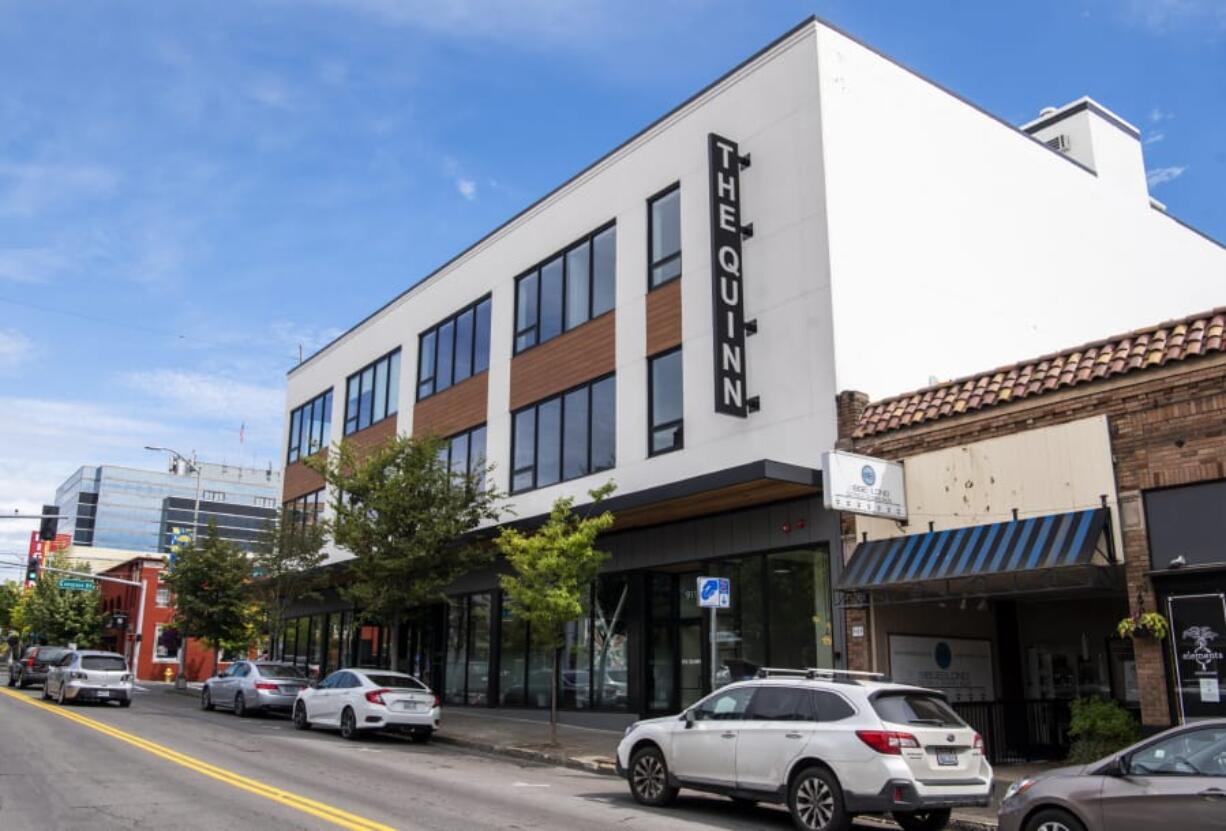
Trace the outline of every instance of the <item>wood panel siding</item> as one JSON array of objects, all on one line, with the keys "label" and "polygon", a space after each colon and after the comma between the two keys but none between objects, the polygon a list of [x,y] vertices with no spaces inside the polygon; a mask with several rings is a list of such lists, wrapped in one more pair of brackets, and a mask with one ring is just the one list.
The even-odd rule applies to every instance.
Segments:
[{"label": "wood panel siding", "polygon": [[282,502],[290,501],[306,494],[314,492],[324,487],[324,480],[322,476],[306,466],[303,461],[296,461],[285,468],[283,479],[283,487]]},{"label": "wood panel siding", "polygon": [[609,312],[547,342],[515,356],[512,361],[509,406],[512,411],[613,371],[616,365],[615,350],[615,312]]},{"label": "wood panel siding", "polygon": [[370,449],[391,440],[397,433],[397,416],[391,416],[369,427],[354,433],[345,438],[355,449],[357,457],[361,459],[366,455],[363,451]]},{"label": "wood panel siding", "polygon": [[486,422],[488,407],[488,372],[484,371],[415,404],[413,419],[413,435],[418,437],[430,434],[442,437],[450,436]]},{"label": "wood panel siding", "polygon": [[742,509],[751,506],[810,496],[818,492],[816,487],[789,482],[758,480],[730,486],[708,492],[660,502],[654,505],[624,510],[616,513],[614,530],[618,531],[632,528],[665,524],[693,518]]},{"label": "wood panel siding", "polygon": [[646,295],[646,355],[651,356],[679,345],[682,339],[681,292],[681,279],[675,279]]}]

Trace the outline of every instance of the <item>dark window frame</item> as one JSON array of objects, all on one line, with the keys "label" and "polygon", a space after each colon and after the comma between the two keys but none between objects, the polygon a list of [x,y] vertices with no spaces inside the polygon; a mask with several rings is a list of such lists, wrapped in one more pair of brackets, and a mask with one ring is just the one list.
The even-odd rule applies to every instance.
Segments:
[{"label": "dark window frame", "polygon": [[[569,243],[522,272],[514,280],[515,305],[513,315],[512,354],[517,355],[526,352],[615,310],[616,306],[616,257],[614,261],[614,303],[611,308],[597,315],[593,313],[596,300],[595,239],[611,229],[616,229],[616,219],[613,219],[581,237]],[[566,313],[568,306],[568,253],[584,244],[588,244],[588,303],[587,314],[584,320],[572,326],[567,326]],[[543,280],[539,277],[543,268],[556,260],[560,261],[562,266],[561,328],[557,334],[545,340],[540,340],[541,296]],[[520,284],[526,279],[536,275],[536,319],[521,329],[519,325],[520,295]],[[533,338],[532,343],[520,348],[518,339],[531,331]]]},{"label": "dark window frame", "polygon": [[[653,220],[653,210],[655,203],[675,192],[680,196],[681,182],[677,181],[648,197],[647,202],[647,291],[650,292],[668,285],[682,276],[684,269],[680,239],[677,251],[658,260],[653,260],[653,246],[655,234],[655,224]],[[654,283],[654,271],[661,266],[666,265],[675,260],[680,264],[677,274],[658,283]],[[680,202],[678,202],[678,235],[680,238]]]},{"label": "dark window frame", "polygon": [[[418,353],[415,392],[415,401],[423,401],[457,384],[488,371],[488,354],[484,369],[476,370],[479,315],[478,308],[484,303],[491,303],[489,319],[492,320],[492,294],[488,293],[419,333],[418,338]],[[447,323],[452,324],[451,378],[447,388],[440,391],[437,387],[438,375],[439,345],[438,334]],[[471,311],[473,324],[468,348],[469,372],[464,378],[456,379],[455,372],[457,361],[458,321],[462,316]],[[434,336],[433,360],[429,376],[422,376],[423,369],[421,365],[422,345],[430,335]],[[431,384],[431,392],[422,395],[422,385],[427,382]],[[490,341],[487,333],[487,350]]]},{"label": "dark window frame", "polygon": [[[512,494],[524,493],[583,478],[616,467],[616,449],[613,464],[599,468],[593,467],[593,436],[592,427],[594,411],[592,404],[592,390],[597,384],[616,377],[616,373],[611,371],[514,410],[511,414],[511,432],[508,492]],[[587,459],[586,473],[568,479],[564,475],[566,466],[564,457],[566,413],[565,400],[570,393],[585,389],[587,393],[586,455]],[[538,484],[538,472],[540,464],[540,427],[539,408],[555,400],[559,401],[559,479],[544,486]],[[515,464],[517,445],[515,424],[517,416],[530,410],[534,411],[533,438],[533,461],[531,467],[532,484],[528,487],[515,489],[515,477],[530,468],[517,468]],[[614,447],[616,448],[616,412],[614,418]],[[616,405],[616,393],[613,399]]]},{"label": "dark window frame", "polygon": [[283,510],[289,513],[288,521],[294,525],[305,528],[307,524],[315,524],[326,505],[325,488],[321,488],[283,502]]},{"label": "dark window frame", "polygon": [[465,471],[467,475],[472,475],[473,469],[472,436],[479,430],[485,431],[485,441],[486,445],[485,458],[488,463],[488,431],[486,422],[478,424],[452,434],[442,439],[446,446],[446,463],[449,470],[453,467],[452,452],[454,440],[464,436],[467,440],[465,448],[466,458]]},{"label": "dark window frame", "polygon": [[[684,449],[685,432],[684,427],[684,391],[682,391],[682,418],[660,423],[655,423],[654,371],[656,362],[661,359],[682,351],[682,344],[662,351],[648,357],[647,392],[648,396],[647,419],[648,458],[655,457]],[[666,429],[671,427],[678,427],[678,438],[676,443],[668,449],[654,450],[654,435],[656,431]],[[684,369],[682,369],[682,379],[684,379]]]},{"label": "dark window frame", "polygon": [[[290,415],[289,428],[287,439],[286,463],[291,464],[313,455],[326,447],[330,442],[334,389],[330,387],[292,410]],[[304,454],[303,449],[310,450],[310,430],[307,429],[305,440],[301,420],[309,411],[313,414],[315,406],[326,407],[327,415],[322,419],[321,430],[325,435],[321,437],[320,448]],[[297,440],[295,444],[295,425],[298,429]]]},{"label": "dark window frame", "polygon": [[[392,358],[401,354],[401,347],[397,347],[347,376],[345,387],[345,411],[343,423],[343,435],[348,436],[379,423],[398,414],[399,383],[393,385],[391,375]],[[363,389],[360,385],[362,376],[368,370],[372,370],[371,393],[372,397],[371,412],[371,419],[368,424],[362,425],[360,415]],[[376,409],[373,402],[374,390],[378,388],[379,364],[383,364],[385,400],[384,413],[383,417],[377,420],[372,416]],[[350,387],[355,383],[359,383],[356,412],[350,413],[350,402],[355,400],[350,394]],[[397,393],[396,400],[391,396],[394,388]]]}]

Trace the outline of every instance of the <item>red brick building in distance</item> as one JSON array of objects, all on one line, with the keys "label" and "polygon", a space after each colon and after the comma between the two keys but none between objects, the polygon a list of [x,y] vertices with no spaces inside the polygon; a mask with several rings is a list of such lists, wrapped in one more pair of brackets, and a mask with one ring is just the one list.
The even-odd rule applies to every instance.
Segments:
[{"label": "red brick building in distance", "polygon": [[[960,710],[987,738],[992,754],[1000,760],[1056,755],[1067,742],[1067,701],[1089,695],[1109,696],[1135,711],[1148,730],[1188,718],[1226,714],[1226,375],[1226,307],[871,403],[861,393],[843,392],[838,402],[842,449],[904,463],[908,522],[844,515],[846,567],[839,587],[846,618],[848,668],[889,672],[896,678],[945,688]],[[1144,612],[1159,612],[1171,623],[1168,637],[1119,637],[1118,622]]]},{"label": "red brick building in distance", "polygon": [[[121,612],[126,615],[126,627],[105,629],[102,647],[125,655],[134,664],[136,679],[150,681],[175,680],[179,667],[174,635],[166,636],[167,629],[172,632],[173,597],[168,587],[159,582],[166,563],[160,556],[134,557],[103,572],[99,575],[134,581],[143,581],[146,587],[143,618],[139,613],[141,591],[138,587],[100,581],[103,607],[108,616]],[[204,643],[196,639],[189,639],[185,659],[186,676],[189,681],[200,681],[209,677],[213,670],[213,653]],[[140,628],[139,657],[136,636],[138,624]]]}]

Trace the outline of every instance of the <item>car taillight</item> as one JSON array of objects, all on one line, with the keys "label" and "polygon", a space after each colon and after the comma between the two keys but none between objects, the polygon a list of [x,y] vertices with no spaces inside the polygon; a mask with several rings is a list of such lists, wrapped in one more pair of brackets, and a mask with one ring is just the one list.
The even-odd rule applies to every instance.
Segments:
[{"label": "car taillight", "polygon": [[437,708],[441,706],[441,698],[438,693],[433,693],[433,707]]},{"label": "car taillight", "polygon": [[32,668],[35,664],[36,658],[38,653],[38,649],[34,649],[27,658],[25,662],[27,667]]},{"label": "car taillight", "polygon": [[889,755],[901,755],[901,750],[905,748],[911,749],[920,747],[919,742],[912,734],[900,732],[860,730],[855,733],[866,744],[879,753]]},{"label": "car taillight", "polygon": [[982,753],[984,752],[984,741],[981,735],[975,732],[973,742],[973,750]]},{"label": "car taillight", "polygon": [[123,683],[131,682],[133,679],[132,675],[126,673],[120,676],[120,682]]},{"label": "car taillight", "polygon": [[258,682],[254,684],[256,690],[275,691],[279,689],[277,684],[266,682]]},{"label": "car taillight", "polygon": [[366,700],[371,703],[381,705],[385,705],[386,703],[383,698],[383,694],[391,691],[388,689],[378,689],[367,692],[365,695]]},{"label": "car taillight", "polygon": [[70,678],[74,680],[88,680],[88,674],[84,672],[76,671],[70,672]]}]

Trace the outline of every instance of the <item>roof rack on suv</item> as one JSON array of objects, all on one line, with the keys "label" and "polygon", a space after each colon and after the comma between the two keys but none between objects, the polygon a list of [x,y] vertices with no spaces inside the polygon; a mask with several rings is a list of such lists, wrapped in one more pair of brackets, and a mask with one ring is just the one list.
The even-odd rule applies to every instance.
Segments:
[{"label": "roof rack on suv", "polygon": [[821,678],[826,678],[844,683],[859,683],[856,679],[863,678],[869,680],[889,681],[888,676],[883,673],[826,668],[806,668],[802,669],[792,668],[762,667],[757,672],[756,678],[768,678],[774,676],[798,676],[809,680]]}]

